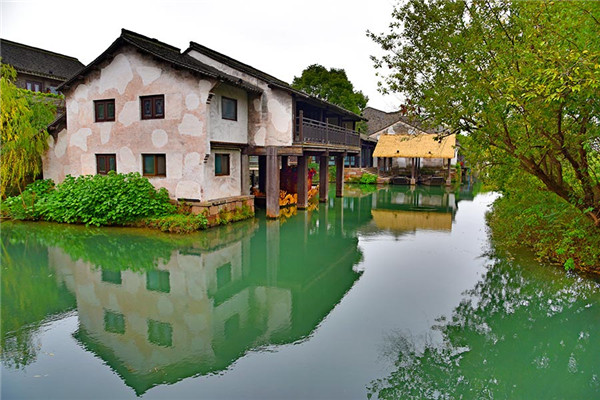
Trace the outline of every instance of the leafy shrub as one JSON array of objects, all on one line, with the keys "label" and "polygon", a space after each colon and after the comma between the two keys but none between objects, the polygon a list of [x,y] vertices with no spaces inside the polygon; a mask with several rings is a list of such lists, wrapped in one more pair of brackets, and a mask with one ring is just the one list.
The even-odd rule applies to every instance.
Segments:
[{"label": "leafy shrub", "polygon": [[372,174],[368,173],[364,173],[361,177],[359,183],[362,184],[376,184],[377,182],[377,175]]},{"label": "leafy shrub", "polygon": [[122,225],[144,217],[165,215],[174,212],[175,206],[170,203],[168,193],[164,188],[156,190],[146,178],[141,177],[139,173],[119,174],[111,172],[107,175],[81,176],[75,178],[68,175],[62,183],[56,186],[56,190],[50,193],[39,206],[45,220],[67,223],[84,223],[90,225]]},{"label": "leafy shrub", "polygon": [[200,230],[205,230],[208,226],[208,222],[207,217],[201,214],[196,215],[192,214],[172,214],[160,217],[153,217],[144,219],[143,224],[148,227],[158,229],[164,232],[179,233],[188,233]]},{"label": "leafy shrub", "polygon": [[30,183],[20,195],[16,196],[10,197],[3,201],[2,208],[2,215],[18,220],[35,220],[40,219],[41,215],[38,205],[51,193],[55,186],[54,182],[50,179],[43,180],[38,180]]}]

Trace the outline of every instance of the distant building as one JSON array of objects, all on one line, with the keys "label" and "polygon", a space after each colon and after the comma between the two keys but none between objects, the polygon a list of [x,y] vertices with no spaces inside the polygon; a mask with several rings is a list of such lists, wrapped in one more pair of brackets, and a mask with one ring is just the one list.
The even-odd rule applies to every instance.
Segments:
[{"label": "distant building", "polygon": [[78,59],[46,50],[11,41],[4,39],[0,39],[0,56],[2,59],[2,63],[11,65],[16,70],[17,74],[16,86],[25,89],[37,92],[50,93],[57,93],[57,87],[85,67]]}]

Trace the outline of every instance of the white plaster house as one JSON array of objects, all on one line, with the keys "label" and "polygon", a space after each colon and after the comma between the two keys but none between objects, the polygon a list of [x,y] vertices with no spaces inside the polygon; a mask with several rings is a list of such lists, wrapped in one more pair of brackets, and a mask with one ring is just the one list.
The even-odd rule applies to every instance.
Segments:
[{"label": "white plaster house", "polygon": [[[235,202],[251,202],[249,178],[248,155],[259,156],[262,187],[267,196],[267,212],[269,216],[278,217],[279,165],[287,161],[287,156],[299,156],[299,179],[306,175],[306,158],[312,156],[341,158],[359,152],[359,139],[353,124],[362,118],[341,108],[291,88],[288,84],[242,63],[193,42],[184,53],[175,47],[127,30],[123,31],[114,43],[89,65],[58,88],[66,95],[66,114],[50,125],[49,150],[43,160],[43,176],[60,182],[68,175],[106,173],[111,169],[121,173],[138,172],[148,177],[155,187],[165,187],[173,199],[186,199],[207,207]],[[303,193],[299,193],[299,206],[303,205]]]}]

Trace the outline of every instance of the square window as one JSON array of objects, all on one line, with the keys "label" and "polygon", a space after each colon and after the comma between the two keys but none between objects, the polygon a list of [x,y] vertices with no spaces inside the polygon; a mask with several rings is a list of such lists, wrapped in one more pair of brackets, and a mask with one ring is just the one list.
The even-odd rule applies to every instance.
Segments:
[{"label": "square window", "polygon": [[171,324],[148,319],[147,323],[148,327],[148,338],[149,342],[153,343],[160,346],[167,347],[172,347],[172,336],[173,330]]},{"label": "square window", "polygon": [[217,268],[216,272],[217,282],[217,289],[221,289],[224,286],[231,282],[232,278],[232,272],[231,263],[227,263]]},{"label": "square window", "polygon": [[164,108],[165,104],[164,99],[164,95],[155,95],[151,96],[146,96],[140,97],[141,105],[141,119],[160,119],[164,118]]},{"label": "square window", "polygon": [[229,120],[237,121],[237,100],[231,98],[223,97],[221,102],[222,106],[222,118]]},{"label": "square window", "polygon": [[215,175],[218,176],[225,176],[230,174],[230,155],[228,154],[215,154]]},{"label": "square window", "polygon": [[166,158],[165,154],[142,154],[143,172],[143,176],[157,176],[166,177]]},{"label": "square window", "polygon": [[115,121],[115,99],[107,99],[105,100],[94,100],[95,116],[95,122]]},{"label": "square window", "polygon": [[43,85],[41,82],[33,81],[27,81],[26,84],[26,89],[31,91],[38,92],[42,92],[43,90]]},{"label": "square window", "polygon": [[103,282],[107,282],[120,285],[121,283],[122,285],[122,280],[121,271],[105,270],[104,268],[101,273],[101,278]]},{"label": "square window", "polygon": [[170,275],[169,271],[159,270],[152,270],[147,272],[146,277],[147,284],[146,285],[147,289],[153,291],[158,291],[166,293],[170,293]]},{"label": "square window", "polygon": [[124,315],[119,313],[112,312],[105,309],[104,318],[104,328],[106,332],[116,333],[121,334],[125,334],[125,324]]},{"label": "square window", "polygon": [[97,170],[97,174],[106,175],[110,171],[116,171],[116,154],[96,154]]}]

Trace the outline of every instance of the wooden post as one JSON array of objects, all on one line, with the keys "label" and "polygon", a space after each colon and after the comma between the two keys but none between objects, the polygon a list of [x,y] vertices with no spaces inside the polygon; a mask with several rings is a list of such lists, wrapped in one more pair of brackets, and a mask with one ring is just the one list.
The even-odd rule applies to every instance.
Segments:
[{"label": "wooden post", "polygon": [[277,152],[277,148],[273,146],[268,146],[266,149],[267,154],[266,159],[266,216],[269,218],[278,218],[280,211],[279,199],[280,179],[279,162]]},{"label": "wooden post", "polygon": [[319,157],[320,162],[319,169],[320,180],[319,187],[319,202],[327,202],[328,198],[328,194],[329,178],[328,174],[329,168],[329,152],[325,152],[325,154]]},{"label": "wooden post", "polygon": [[335,156],[336,172],[336,197],[343,197],[344,174],[344,157],[343,155],[341,156]]},{"label": "wooden post", "polygon": [[297,207],[300,209],[306,209],[308,205],[308,156],[298,156],[297,173],[297,180],[298,200]]},{"label": "wooden post", "polygon": [[258,156],[258,162],[259,172],[258,183],[259,191],[262,193],[266,193],[266,178],[267,174],[266,161],[266,156]]},{"label": "wooden post", "polygon": [[250,192],[250,174],[249,161],[249,157],[247,153],[247,149],[243,148],[241,152],[241,195],[248,195]]}]

